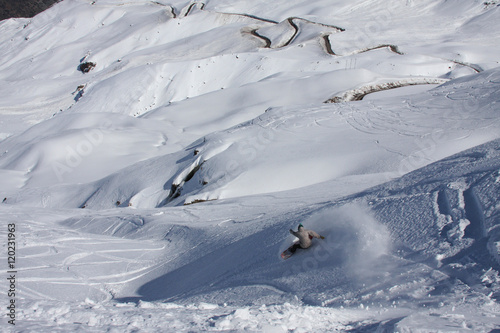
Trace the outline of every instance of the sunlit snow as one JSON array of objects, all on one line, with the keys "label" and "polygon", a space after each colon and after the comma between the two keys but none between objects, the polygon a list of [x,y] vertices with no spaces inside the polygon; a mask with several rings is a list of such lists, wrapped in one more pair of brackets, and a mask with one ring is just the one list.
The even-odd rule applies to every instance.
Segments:
[{"label": "sunlit snow", "polygon": [[[32,18],[16,18],[0,21],[0,217],[2,224],[2,330],[30,332],[138,332],[226,331],[277,332],[493,332],[500,327],[500,65],[500,3],[464,0],[383,1],[297,0],[254,1],[230,0],[184,1],[106,0],[65,0]],[[300,223],[326,237],[284,261],[279,254],[295,241],[288,231]]]}]

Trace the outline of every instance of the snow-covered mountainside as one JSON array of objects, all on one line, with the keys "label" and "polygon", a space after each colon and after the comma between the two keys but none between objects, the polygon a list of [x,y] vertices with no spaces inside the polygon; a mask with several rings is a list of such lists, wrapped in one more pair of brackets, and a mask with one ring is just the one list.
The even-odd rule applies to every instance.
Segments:
[{"label": "snow-covered mountainside", "polygon": [[[328,0],[227,1],[64,0],[33,18],[0,21],[0,220],[2,224],[2,306],[6,313],[0,328],[6,332],[131,331],[152,332],[207,331],[310,332],[328,331],[491,332],[500,327],[500,57],[500,6],[496,1],[444,0],[402,1]],[[300,223],[326,237],[284,261],[279,254],[295,241],[288,231]]]}]

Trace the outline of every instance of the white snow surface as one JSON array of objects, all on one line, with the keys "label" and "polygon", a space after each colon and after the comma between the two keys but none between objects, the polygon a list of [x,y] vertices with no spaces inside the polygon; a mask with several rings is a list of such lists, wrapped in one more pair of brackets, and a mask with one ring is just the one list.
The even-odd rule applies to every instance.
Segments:
[{"label": "white snow surface", "polygon": [[[315,332],[496,332],[500,327],[500,37],[500,2],[467,0],[377,1],[304,0],[234,1],[64,0],[31,19],[9,19],[0,22],[0,163],[1,279],[2,332],[182,332],[186,331]],[[288,231],[300,223],[326,237],[283,262],[279,254],[296,240]],[[87,74],[78,69],[86,61],[96,64]]]}]

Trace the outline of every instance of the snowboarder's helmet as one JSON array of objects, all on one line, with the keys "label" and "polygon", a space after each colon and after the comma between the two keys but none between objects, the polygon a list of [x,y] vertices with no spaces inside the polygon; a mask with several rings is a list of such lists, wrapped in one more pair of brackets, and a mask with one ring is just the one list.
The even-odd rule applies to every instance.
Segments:
[{"label": "snowboarder's helmet", "polygon": [[303,225],[300,223],[298,227],[298,229],[303,228]]}]

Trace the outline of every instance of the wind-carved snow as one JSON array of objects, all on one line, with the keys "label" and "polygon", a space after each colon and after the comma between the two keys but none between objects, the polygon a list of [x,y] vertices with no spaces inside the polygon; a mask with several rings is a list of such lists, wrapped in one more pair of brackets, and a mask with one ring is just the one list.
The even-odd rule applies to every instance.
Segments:
[{"label": "wind-carved snow", "polygon": [[[86,2],[66,0],[33,18],[0,21],[0,91],[0,217],[7,223],[16,223],[18,270],[16,328],[27,331],[260,331],[490,331],[498,327],[500,288],[500,247],[499,208],[500,178],[498,105],[500,93],[498,7],[494,2],[446,1],[386,1],[383,5],[367,1],[296,0],[278,1],[129,1],[101,0]],[[295,240],[287,231],[301,223],[326,237],[283,262],[279,254]],[[78,69],[85,63],[96,65],[86,72]],[[7,279],[1,279],[0,287],[8,291]]]}]

